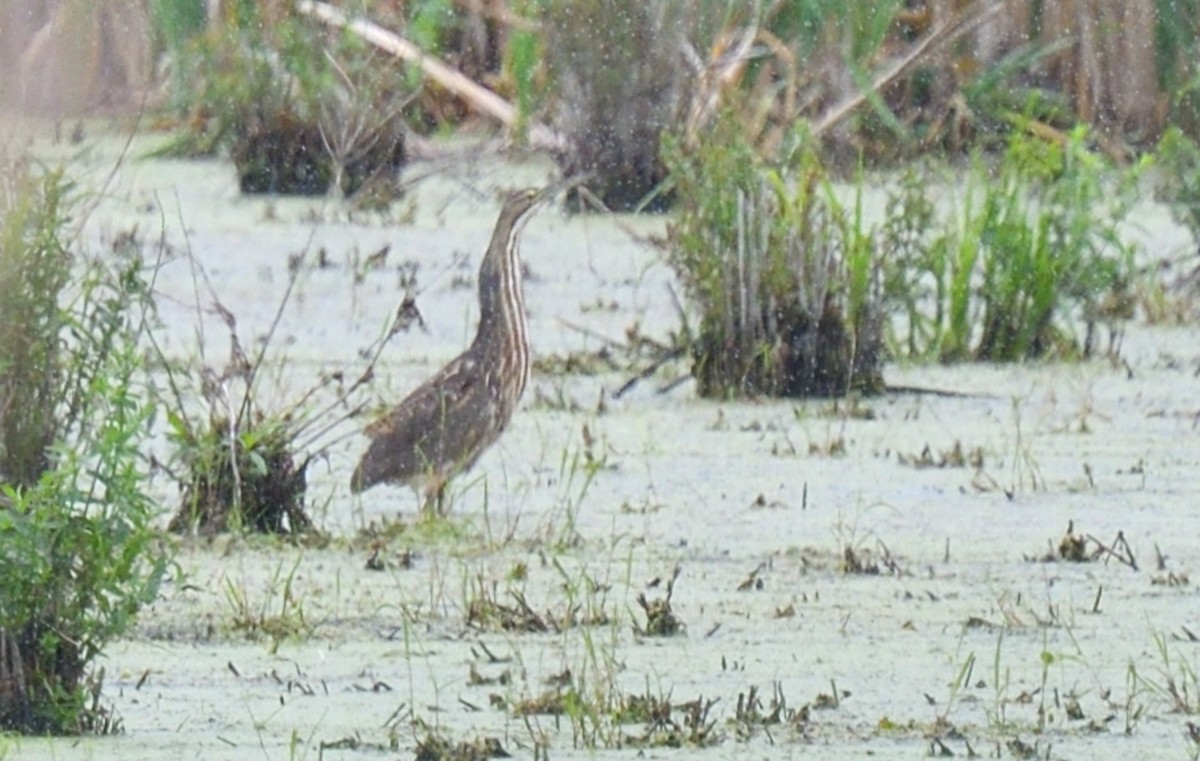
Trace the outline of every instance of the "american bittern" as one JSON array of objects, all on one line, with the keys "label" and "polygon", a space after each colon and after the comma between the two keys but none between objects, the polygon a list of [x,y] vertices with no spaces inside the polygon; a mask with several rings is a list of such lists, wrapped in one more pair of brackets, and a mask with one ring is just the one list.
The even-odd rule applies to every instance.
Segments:
[{"label": "american bittern", "polygon": [[407,484],[425,491],[425,507],[441,510],[444,487],[451,477],[471,467],[477,459],[504,431],[528,381],[530,358],[517,240],[534,207],[548,194],[532,190],[510,192],[504,202],[479,273],[480,318],[477,333],[470,347],[365,430],[372,441],[352,477],[351,488],[355,494],[381,482]]}]

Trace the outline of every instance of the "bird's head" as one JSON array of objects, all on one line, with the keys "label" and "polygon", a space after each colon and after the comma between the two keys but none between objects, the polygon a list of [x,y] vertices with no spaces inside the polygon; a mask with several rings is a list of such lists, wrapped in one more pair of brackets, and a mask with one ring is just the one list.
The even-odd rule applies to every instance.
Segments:
[{"label": "bird's head", "polygon": [[505,196],[497,226],[511,228],[518,227],[521,220],[533,210],[544,197],[541,190],[533,188],[527,188],[508,192]]}]

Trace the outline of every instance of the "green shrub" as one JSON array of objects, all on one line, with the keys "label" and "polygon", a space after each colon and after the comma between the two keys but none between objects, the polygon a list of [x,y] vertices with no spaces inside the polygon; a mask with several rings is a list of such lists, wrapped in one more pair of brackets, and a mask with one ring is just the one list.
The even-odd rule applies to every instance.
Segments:
[{"label": "green shrub", "polygon": [[145,492],[146,468],[140,451],[155,409],[145,381],[138,344],[152,300],[136,243],[127,238],[109,261],[76,259],[66,246],[70,186],[59,172],[37,172],[15,163],[0,173],[0,311],[0,383],[5,403],[0,407],[3,497],[0,510],[0,729],[49,734],[110,729],[115,725],[97,701],[98,680],[85,684],[88,668],[107,643],[128,628],[140,606],[153,598],[165,568],[165,555],[150,524],[157,507]]},{"label": "green shrub", "polygon": [[12,486],[26,489],[36,484],[48,468],[50,447],[60,433],[54,406],[62,392],[61,348],[57,339],[65,322],[57,300],[69,281],[72,258],[59,236],[68,219],[64,200],[70,186],[58,172],[37,177],[24,165],[6,164],[0,199],[0,374],[0,399],[3,403],[0,425],[0,479]]},{"label": "green shrub", "polygon": [[1200,251],[1200,146],[1180,130],[1172,128],[1165,133],[1158,146],[1158,164],[1161,168],[1160,182],[1156,194],[1159,199],[1167,204],[1175,221],[1187,228],[1197,251]]},{"label": "green shrub", "polygon": [[182,494],[180,509],[170,524],[170,530],[181,533],[212,533],[241,530],[278,534],[307,532],[312,525],[304,510],[307,458],[299,461],[295,451],[296,432],[288,417],[291,411],[268,417],[257,411],[253,386],[245,389],[246,415],[232,418],[222,416],[222,399],[205,398],[210,408],[209,418],[193,420],[174,411],[169,416],[171,422],[170,437],[182,469],[177,477]]},{"label": "green shrub", "polygon": [[[260,404],[261,383],[274,336],[301,272],[300,266],[291,270],[289,285],[275,313],[275,320],[255,350],[247,354],[238,335],[236,317],[209,288],[213,305],[228,331],[230,361],[220,370],[207,364],[207,348],[202,342],[198,347],[201,365],[169,363],[158,345],[153,346],[165,371],[167,435],[174,449],[167,470],[181,491],[181,505],[167,528],[178,533],[210,533],[230,531],[300,534],[312,532],[313,527],[304,507],[307,490],[306,469],[311,459],[322,456],[328,444],[319,444],[329,430],[362,410],[363,403],[351,406],[350,398],[374,376],[370,368],[349,384],[342,373],[325,373],[296,401],[281,408],[268,408]],[[331,390],[337,400],[323,400]]]},{"label": "green shrub", "polygon": [[1061,143],[1014,132],[998,165],[991,167],[977,155],[958,194],[947,202],[947,214],[939,214],[924,193],[928,183],[913,174],[892,194],[881,240],[886,271],[885,288],[889,308],[902,312],[901,335],[892,334],[891,348],[897,355],[957,360],[1016,361],[1037,357],[1087,355],[1094,349],[1095,329],[1100,322],[1114,323],[1131,316],[1132,248],[1119,236],[1119,226],[1130,210],[1142,164],[1118,174],[1087,146],[1087,132],[1079,127]]}]

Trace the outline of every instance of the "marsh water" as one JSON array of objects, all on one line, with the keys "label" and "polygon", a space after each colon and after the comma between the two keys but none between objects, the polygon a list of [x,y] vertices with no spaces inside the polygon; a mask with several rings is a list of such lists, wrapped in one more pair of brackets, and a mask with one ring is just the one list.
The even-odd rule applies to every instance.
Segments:
[{"label": "marsh water", "polygon": [[[385,486],[354,498],[347,487],[367,419],[349,420],[328,433],[329,452],[309,465],[308,511],[329,539],[308,544],[235,537],[181,540],[177,571],[133,631],[104,653],[105,691],[125,730],[116,736],[50,740],[0,737],[0,758],[409,758],[430,734],[458,743],[494,737],[513,757],[918,758],[943,751],[1034,758],[1190,758],[1197,752],[1187,728],[1199,708],[1200,602],[1191,577],[1200,561],[1200,352],[1194,328],[1134,323],[1126,331],[1119,358],[1076,363],[886,367],[889,384],[951,393],[902,392],[862,401],[717,402],[697,399],[678,362],[613,398],[637,370],[618,366],[628,331],[665,340],[680,324],[681,289],[654,243],[669,219],[564,215],[546,208],[530,223],[522,240],[531,338],[539,366],[509,431],[454,488],[448,519],[422,522],[414,492]],[[242,342],[257,347],[275,320],[293,269],[300,272],[272,335],[260,393],[264,404],[288,404],[328,372],[359,373],[409,287],[423,321],[389,340],[368,393],[374,404],[394,402],[467,345],[475,326],[475,269],[495,220],[497,188],[548,181],[549,164],[463,145],[445,145],[446,159],[411,167],[425,177],[386,213],[355,211],[342,201],[245,198],[225,161],[142,160],[154,137],[124,144],[110,135],[71,146],[34,142],[41,155],[64,160],[97,201],[85,224],[92,247],[135,225],[143,240],[169,243],[157,280],[161,343],[170,357],[220,368],[229,358],[227,330],[211,308],[214,294],[236,317]],[[648,746],[645,722],[616,726],[602,712],[625,696],[652,696],[674,707]],[[520,601],[549,621],[574,622],[536,633],[477,624],[479,605]],[[1132,231],[1155,253],[1179,249],[1188,239],[1163,210],[1147,204]],[[568,679],[586,703],[566,716],[520,710]],[[685,629],[672,637],[647,636],[644,607],[666,599],[671,580],[670,606]],[[1087,562],[1064,562],[1057,551],[1068,526],[1087,543]],[[161,473],[154,483],[168,519],[179,496]],[[670,723],[701,745],[670,748]],[[277,637],[245,621],[287,623]],[[693,700],[709,708],[699,723],[687,719]],[[579,371],[555,360],[588,357]],[[607,346],[618,367],[594,360]]]}]

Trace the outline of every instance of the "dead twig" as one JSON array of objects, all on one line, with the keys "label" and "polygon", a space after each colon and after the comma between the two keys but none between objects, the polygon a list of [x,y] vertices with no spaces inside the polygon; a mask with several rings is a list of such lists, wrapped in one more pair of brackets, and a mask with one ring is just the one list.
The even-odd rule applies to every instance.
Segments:
[{"label": "dead twig", "polygon": [[651,377],[663,366],[683,356],[686,350],[682,347],[678,347],[663,354],[635,376],[628,380],[612,394],[613,399],[619,399],[633,388],[641,381]]},{"label": "dead twig", "polygon": [[1138,571],[1138,565],[1131,548],[1124,536],[1123,531],[1119,531],[1111,546],[1103,544],[1097,537],[1089,534],[1087,538],[1096,545],[1096,556],[1112,557],[1133,570]]}]

